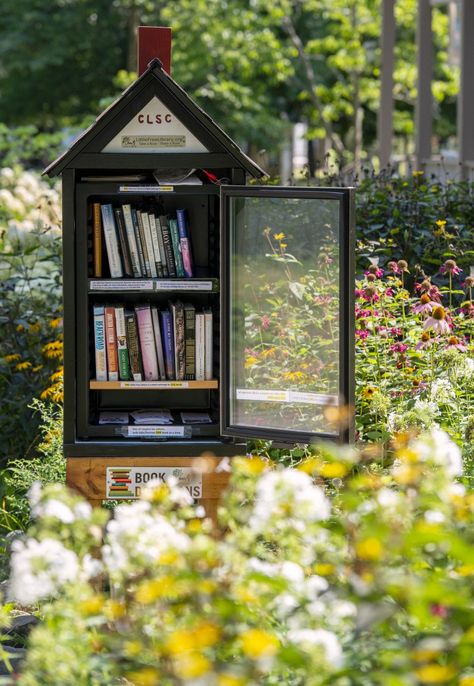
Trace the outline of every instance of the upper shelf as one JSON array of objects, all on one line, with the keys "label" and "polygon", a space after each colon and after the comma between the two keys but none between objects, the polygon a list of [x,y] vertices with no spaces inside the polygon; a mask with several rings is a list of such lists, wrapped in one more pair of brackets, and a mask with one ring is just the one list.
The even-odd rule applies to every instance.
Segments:
[{"label": "upper shelf", "polygon": [[218,379],[212,379],[210,380],[189,380],[179,381],[175,380],[157,381],[102,381],[90,380],[90,390],[169,390],[192,389],[218,389]]},{"label": "upper shelf", "polygon": [[188,278],[184,279],[174,278],[149,279],[145,278],[113,279],[101,279],[95,278],[89,280],[89,294],[109,293],[116,292],[120,293],[125,292],[188,292],[211,293],[219,291],[219,280],[215,278]]}]

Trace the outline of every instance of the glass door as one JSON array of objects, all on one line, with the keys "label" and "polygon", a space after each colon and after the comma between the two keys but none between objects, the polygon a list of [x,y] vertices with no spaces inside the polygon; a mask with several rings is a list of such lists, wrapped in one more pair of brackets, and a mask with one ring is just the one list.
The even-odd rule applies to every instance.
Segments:
[{"label": "glass door", "polygon": [[353,403],[353,254],[353,189],[327,189],[280,187],[234,187],[221,188],[221,240],[222,334],[221,357],[222,391],[222,435],[296,442],[311,442],[315,437],[346,438],[334,422],[334,409]]}]

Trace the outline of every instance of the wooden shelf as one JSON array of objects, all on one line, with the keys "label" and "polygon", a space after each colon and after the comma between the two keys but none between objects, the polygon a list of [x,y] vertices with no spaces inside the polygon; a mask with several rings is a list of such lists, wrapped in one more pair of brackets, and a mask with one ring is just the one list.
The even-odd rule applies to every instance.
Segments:
[{"label": "wooden shelf", "polygon": [[194,389],[218,389],[218,379],[211,380],[197,380],[181,381],[148,381],[137,382],[131,381],[102,381],[90,380],[90,390],[176,390],[185,389],[189,390]]}]

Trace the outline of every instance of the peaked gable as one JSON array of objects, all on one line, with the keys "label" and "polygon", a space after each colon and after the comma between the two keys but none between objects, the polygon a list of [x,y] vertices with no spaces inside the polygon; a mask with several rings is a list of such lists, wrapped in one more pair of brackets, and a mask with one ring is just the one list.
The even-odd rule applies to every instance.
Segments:
[{"label": "peaked gable", "polygon": [[235,166],[244,168],[246,172],[257,178],[265,175],[265,171],[246,155],[239,147],[189,96],[163,69],[160,60],[154,59],[144,73],[122,93],[120,97],[98,116],[94,123],[77,138],[70,148],[46,168],[43,173],[52,176],[58,175],[67,167],[74,166],[74,159],[82,153],[97,153],[108,155],[115,153],[131,153],[148,154],[197,152],[204,155],[208,152],[226,152],[235,162]]}]

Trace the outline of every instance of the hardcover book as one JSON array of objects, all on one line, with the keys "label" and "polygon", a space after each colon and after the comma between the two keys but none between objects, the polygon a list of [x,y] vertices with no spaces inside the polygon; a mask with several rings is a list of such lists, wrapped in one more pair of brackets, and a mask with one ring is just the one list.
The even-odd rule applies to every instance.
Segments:
[{"label": "hardcover book", "polygon": [[94,266],[93,272],[95,278],[102,278],[102,233],[101,210],[100,203],[93,203],[93,244]]},{"label": "hardcover book", "polygon": [[115,308],[110,306],[105,306],[105,332],[106,336],[107,358],[108,380],[111,381],[118,381],[118,356],[116,332]]},{"label": "hardcover book", "polygon": [[133,274],[134,278],[140,278],[142,275],[139,257],[139,255],[135,232],[132,219],[132,213],[130,204],[123,204],[122,209],[127,237]]},{"label": "hardcover book", "polygon": [[151,313],[151,309],[149,305],[137,305],[135,308],[142,360],[144,377],[145,381],[156,381],[159,377],[158,365],[155,342],[152,318]]},{"label": "hardcover book", "polygon": [[123,277],[123,272],[119,253],[117,232],[116,230],[112,205],[110,204],[103,204],[101,207],[103,226],[106,248],[111,278],[119,278]]},{"label": "hardcover book", "polygon": [[128,347],[127,342],[125,321],[124,308],[122,305],[115,308],[116,330],[118,361],[119,380],[129,380],[131,377],[130,373]]},{"label": "hardcover book", "polygon": [[189,278],[193,277],[194,273],[190,238],[189,231],[189,227],[187,217],[186,209],[177,209],[176,212],[182,259],[183,263],[184,275]]},{"label": "hardcover book", "polygon": [[137,215],[137,211],[133,208],[131,210],[132,221],[138,253],[140,269],[142,278],[147,276],[147,274],[142,243],[138,221]]},{"label": "hardcover book", "polygon": [[169,381],[175,379],[174,356],[174,341],[173,324],[171,312],[167,310],[160,311],[160,320],[162,335],[166,377]]},{"label": "hardcover book", "polygon": [[195,308],[191,303],[185,303],[184,306],[185,334],[185,374],[184,378],[187,380],[191,380],[195,379],[195,351],[196,347],[195,342],[195,319],[196,315]]},{"label": "hardcover book", "polygon": [[178,225],[176,219],[170,218],[169,221],[169,226],[171,238],[173,253],[174,258],[176,267],[176,274],[178,278],[184,278],[185,274],[183,266],[183,258],[182,260],[180,241],[178,233]]},{"label": "hardcover book", "polygon": [[176,271],[172,247],[170,231],[168,221],[168,217],[162,215],[160,218],[160,223],[162,231],[164,247],[166,258],[168,273],[170,277],[176,277]]},{"label": "hardcover book", "polygon": [[204,321],[204,313],[196,313],[195,324],[195,344],[196,348],[195,353],[195,366],[196,380],[205,380],[205,344]]},{"label": "hardcover book", "polygon": [[161,380],[166,380],[166,373],[162,341],[159,319],[159,312],[157,306],[152,306],[151,309],[156,349],[158,362],[159,376]]},{"label": "hardcover book", "polygon": [[122,258],[123,270],[126,275],[132,277],[133,273],[129,248],[123,214],[121,208],[115,208],[114,211],[115,219],[118,232],[120,246]]},{"label": "hardcover book", "polygon": [[140,218],[142,223],[143,229],[143,233],[145,237],[146,248],[146,252],[148,256],[148,260],[150,275],[153,279],[157,277],[157,271],[156,267],[154,250],[150,226],[149,221],[149,217],[147,212],[138,212],[139,220],[140,224]]},{"label": "hardcover book", "polygon": [[163,277],[163,274],[160,249],[158,239],[158,229],[155,215],[152,213],[148,213],[148,218],[150,229],[152,241],[155,264],[156,268],[157,276],[159,278]]},{"label": "hardcover book", "polygon": [[159,216],[155,215],[155,219],[160,256],[163,275],[166,279],[169,275],[166,258],[166,253],[164,245],[163,237],[160,218]]},{"label": "hardcover book", "polygon": [[183,304],[179,301],[175,303],[170,303],[170,307],[173,317],[174,341],[175,373],[175,378],[178,380],[184,380],[185,376],[185,332],[184,309]]},{"label": "hardcover book", "polygon": [[96,381],[108,381],[107,372],[106,343],[105,338],[105,321],[104,306],[93,306],[94,324],[95,359],[96,375]]},{"label": "hardcover book", "polygon": [[133,381],[142,381],[142,368],[138,332],[135,312],[127,309],[124,314],[125,318],[126,330],[130,365]]}]

